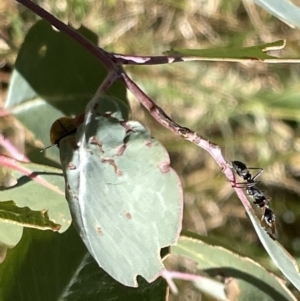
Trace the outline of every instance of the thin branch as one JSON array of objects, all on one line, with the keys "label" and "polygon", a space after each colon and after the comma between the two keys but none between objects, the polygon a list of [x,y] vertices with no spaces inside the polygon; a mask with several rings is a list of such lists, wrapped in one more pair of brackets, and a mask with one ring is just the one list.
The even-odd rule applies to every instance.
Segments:
[{"label": "thin branch", "polygon": [[[176,134],[204,149],[210,153],[211,155],[219,165],[224,173],[231,183],[235,183],[233,172],[222,155],[220,147],[218,146],[189,129],[181,126],[176,123],[139,88],[117,64],[121,63],[119,60],[131,58],[132,62],[137,62],[146,64],[151,59],[155,64],[162,63],[169,63],[177,61],[182,61],[182,59],[177,57],[158,57],[156,63],[154,57],[145,57],[125,56],[114,54],[110,54],[98,47],[72,28],[68,26],[40,7],[29,0],[16,0],[38,15],[79,43],[81,45],[97,57],[103,64],[108,71],[116,76],[120,76],[127,87],[136,97],[138,100],[150,113],[158,122]],[[251,206],[242,188],[234,187],[246,210],[251,210]],[[101,85],[101,90],[103,89],[103,85]]]},{"label": "thin branch", "polygon": [[154,118],[157,121],[162,125],[176,134],[202,148],[208,152],[215,160],[221,168],[223,172],[232,184],[232,185],[243,204],[247,211],[252,209],[251,205],[245,194],[243,189],[235,185],[235,178],[231,168],[223,156],[220,147],[217,145],[204,138],[195,132],[185,127],[181,126],[175,122],[158,106],[129,78],[125,72],[122,72],[121,75],[127,87],[139,101],[150,113]]},{"label": "thin branch", "polygon": [[183,62],[184,60],[185,59],[178,56],[142,56],[126,55],[113,53],[109,53],[109,54],[111,58],[116,64],[121,65],[157,65],[173,63],[178,62]]},{"label": "thin branch", "polygon": [[[17,171],[26,176],[47,188],[58,194],[63,196],[65,195],[64,191],[62,191],[57,187],[53,185],[40,176],[35,172],[29,169],[30,167],[30,163],[22,162],[16,160],[4,155],[0,155],[0,166],[3,166]],[[28,164],[28,168],[25,168],[26,164]]]},{"label": "thin branch", "polygon": [[[120,72],[116,72],[114,69],[113,71],[109,71],[106,77],[101,84],[97,90],[93,98],[95,98],[95,96],[103,95],[109,88],[120,76]],[[121,67],[117,68],[121,71]]]},{"label": "thin branch", "polygon": [[225,286],[224,284],[212,279],[198,275],[187,273],[175,271],[172,271],[165,269],[161,272],[161,275],[167,282],[173,294],[177,294],[178,292],[177,288],[174,282],[174,279],[179,279],[192,282],[195,284],[199,283],[200,285],[202,282],[202,288],[204,285],[204,287],[209,285],[211,289],[214,288],[215,290],[211,292],[211,295],[215,297],[221,297],[221,300],[227,300],[225,293]]},{"label": "thin branch", "polygon": [[178,55],[174,56],[175,55],[153,56],[125,55],[123,54],[109,53],[109,55],[114,62],[119,65],[149,65],[166,64],[182,62],[200,61],[211,62],[236,62],[240,63],[251,62],[255,61],[268,64],[272,63],[273,64],[285,63],[294,64],[300,64],[300,58],[267,58],[263,59],[255,58],[243,58],[235,57],[237,58],[223,57],[225,58],[219,57],[195,56]]},{"label": "thin branch", "polygon": [[6,139],[0,132],[0,146],[1,146],[8,152],[9,152],[12,157],[17,160],[25,162],[29,162],[30,160],[21,152],[17,149],[9,139]]}]

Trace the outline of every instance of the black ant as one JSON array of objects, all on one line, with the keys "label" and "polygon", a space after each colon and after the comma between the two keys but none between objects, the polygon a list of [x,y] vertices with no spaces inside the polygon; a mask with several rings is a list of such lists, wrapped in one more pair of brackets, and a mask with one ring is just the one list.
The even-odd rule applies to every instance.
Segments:
[{"label": "black ant", "polygon": [[[255,185],[261,183],[254,180],[263,172],[263,168],[249,168],[243,163],[239,161],[232,161],[231,166],[238,175],[243,178],[247,182],[243,183],[235,183],[238,184],[246,184],[246,190],[247,194],[251,196],[254,200],[254,204],[263,209],[263,214],[261,220],[261,224],[263,228],[266,224],[271,230],[272,234],[266,231],[272,239],[275,239],[273,235],[275,234],[275,222],[276,218],[274,213],[269,207],[269,199],[265,197],[264,193],[260,190],[255,187]],[[253,178],[250,172],[249,169],[258,169],[259,171]]]},{"label": "black ant", "polygon": [[[246,181],[248,186],[252,184],[253,187],[256,183],[260,183],[259,182],[255,182],[255,180],[263,171],[263,169],[261,168],[247,168],[247,166],[243,163],[239,161],[233,161],[231,162],[231,166],[235,171],[236,173]],[[251,174],[250,173],[249,169],[258,169],[259,171],[253,178]]]},{"label": "black ant", "polygon": [[251,196],[254,200],[254,204],[261,208],[264,208],[265,206],[269,206],[269,199],[265,197],[264,193],[255,187],[253,186],[249,186],[245,188],[247,189],[246,190],[247,194]]},{"label": "black ant", "polygon": [[[268,205],[268,199],[264,196],[263,192],[256,188],[255,185],[261,183],[254,180],[263,172],[263,168],[247,168],[247,166],[243,163],[239,161],[231,161],[231,166],[239,176],[243,178],[246,182],[247,183],[235,183],[238,184],[246,184],[246,190],[247,194],[254,198],[254,204],[255,204],[259,207],[263,208],[264,206]],[[259,171],[253,178],[250,173],[249,169],[259,169]]]}]

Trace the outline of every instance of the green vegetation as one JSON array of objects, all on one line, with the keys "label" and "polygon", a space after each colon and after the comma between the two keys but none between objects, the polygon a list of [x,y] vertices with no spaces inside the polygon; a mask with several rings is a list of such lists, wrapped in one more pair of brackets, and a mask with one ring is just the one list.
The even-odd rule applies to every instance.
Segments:
[{"label": "green vegetation", "polygon": [[[300,212],[299,207],[300,143],[299,64],[267,64],[256,61],[241,63],[219,62],[189,62],[152,66],[128,66],[124,67],[139,86],[180,125],[191,129],[220,146],[227,160],[241,160],[251,167],[262,167],[264,171],[260,179],[266,195],[272,197],[271,204],[277,219],[278,241],[298,260],[300,253]],[[171,49],[226,47],[236,48],[253,46],[283,39],[287,39],[287,45],[283,50],[267,53],[275,56],[300,57],[299,30],[290,28],[258,7],[238,1],[136,1],[94,1],[73,0],[57,1],[35,1],[63,21],[78,27],[83,24],[99,36],[99,45],[110,52],[139,55],[159,55]],[[180,176],[184,188],[185,204],[183,222],[183,229],[213,238],[257,262],[282,277],[261,245],[244,208],[217,165],[208,153],[170,132],[157,123],[130,93],[129,98],[132,111],[132,119],[141,121],[150,131],[152,135],[166,147],[171,157],[172,166]],[[8,1],[0,6],[0,59],[8,69],[14,65],[17,54],[28,30],[39,18],[15,2]],[[12,131],[14,121],[1,117],[1,129],[3,133]],[[6,97],[8,71],[0,76],[3,83],[0,96],[3,103]],[[171,300],[182,300],[190,291],[189,283],[180,288],[180,295]],[[28,132],[26,137],[29,150],[35,145],[39,145]],[[297,296],[297,291],[290,285],[291,291]],[[257,210],[259,218],[261,212]]]}]

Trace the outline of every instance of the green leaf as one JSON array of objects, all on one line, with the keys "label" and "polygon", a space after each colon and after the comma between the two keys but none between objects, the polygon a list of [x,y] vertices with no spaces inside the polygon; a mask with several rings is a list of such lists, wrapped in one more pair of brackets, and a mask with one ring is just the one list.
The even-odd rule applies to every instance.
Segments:
[{"label": "green leaf", "polygon": [[220,276],[225,279],[225,291],[229,300],[241,300],[245,301],[249,300],[296,300],[280,279],[271,274],[261,266],[249,258],[238,255],[219,245],[208,238],[192,234],[185,234],[180,237],[177,245],[171,247],[171,253],[187,257],[197,263],[198,269],[212,277],[216,277]]},{"label": "green leaf", "polygon": [[31,210],[29,207],[25,207],[21,208],[17,206],[14,201],[0,201],[0,219],[9,223],[13,223],[25,227],[34,228],[42,230],[46,230],[50,229],[54,231],[58,231],[60,229],[60,225],[57,224],[50,220],[49,219],[48,214],[46,210],[36,211]]},{"label": "green leaf", "polygon": [[282,21],[293,27],[295,26],[299,28],[300,28],[300,21],[299,17],[300,13],[300,8],[292,3],[291,1],[283,0],[253,0],[256,4],[260,6],[266,10],[271,14],[277,17],[278,18]]},{"label": "green leaf", "polygon": [[26,301],[51,301],[55,300],[90,301],[103,300],[107,301],[111,300],[118,301],[136,300],[143,301],[162,301],[166,300],[166,284],[164,280],[160,278],[150,285],[145,280],[139,279],[140,288],[129,288],[120,284],[105,273],[88,253],[82,241],[73,227],[70,227],[65,233],[61,234],[54,233],[50,231],[44,232],[32,229],[25,229],[21,242],[12,250],[8,252],[7,258],[0,266],[0,300],[11,301],[19,300]]},{"label": "green leaf", "polygon": [[164,279],[159,278],[151,284],[147,283],[144,279],[140,278],[138,280],[139,288],[133,288],[127,287],[119,283],[111,277],[102,269],[98,265],[91,255],[86,254],[77,269],[76,272],[63,293],[60,300],[63,301],[77,301],[90,300],[88,301],[99,300],[99,296],[102,300],[127,301],[138,300],[165,301],[167,293],[167,285]]},{"label": "green leaf", "polygon": [[[19,52],[11,80],[5,107],[10,109],[15,116],[34,134],[36,139],[40,140],[44,146],[50,145],[49,136],[49,130],[53,122],[60,117],[67,115],[76,115],[82,113],[87,103],[92,97],[99,86],[106,76],[107,72],[97,58],[76,42],[64,34],[53,29],[49,23],[45,21],[39,21],[30,29]],[[126,89],[123,84],[115,82],[109,90],[117,97],[121,99],[126,103]],[[97,36],[82,26],[78,31],[97,45]],[[58,162],[59,158],[58,152],[53,148],[46,151],[47,157]],[[35,156],[33,161],[43,162],[41,156]]]},{"label": "green leaf", "polygon": [[46,301],[60,300],[59,297],[73,277],[74,273],[81,261],[86,251],[84,246],[73,227],[70,227],[67,231],[62,234],[55,233],[51,231],[41,231],[28,228],[24,229],[24,234],[19,244],[13,249],[8,252],[6,260],[0,266],[0,284],[1,288],[0,295],[0,300],[13,301],[13,300],[32,301],[37,301],[41,300]]},{"label": "green leaf", "polygon": [[285,44],[285,40],[281,40],[273,42],[249,47],[239,48],[225,47],[221,47],[206,49],[176,49],[164,52],[165,55],[175,56],[182,57],[190,58],[193,60],[214,60],[218,61],[222,60],[227,61],[241,61],[245,59],[264,61],[270,59],[277,59],[276,57],[270,56],[265,52],[272,50],[276,50],[284,48]]},{"label": "green leaf", "polygon": [[140,123],[133,121],[125,121],[120,113],[111,109],[103,111],[102,102],[110,101],[108,97],[95,99],[88,107],[84,124],[78,127],[76,137],[69,136],[61,140],[59,144],[62,164],[66,180],[66,193],[73,219],[79,232],[91,254],[102,268],[116,280],[127,286],[137,286],[136,276],[140,275],[150,282],[157,278],[164,267],[160,257],[160,249],[176,242],[181,227],[182,209],[182,190],[178,176],[171,167],[168,154],[158,141],[152,138],[149,133]]},{"label": "green leaf", "polygon": [[271,258],[276,265],[290,282],[300,291],[300,278],[299,269],[297,264],[294,258],[280,245],[278,241],[271,239],[264,229],[261,226],[253,210],[248,210],[247,212],[253,225],[256,232],[261,242]]},{"label": "green leaf", "polygon": [[[16,186],[12,187],[1,192],[1,197],[3,200],[12,199],[18,207],[28,207],[32,210],[47,210],[50,219],[54,222],[61,225],[59,232],[63,232],[70,226],[71,218],[69,208],[64,196],[64,178],[61,170],[47,166],[31,163],[25,163],[14,161],[15,165],[11,175],[16,178],[17,182]],[[9,224],[5,222],[0,222],[0,241],[9,246],[15,246],[21,238],[23,227],[15,224]]]}]

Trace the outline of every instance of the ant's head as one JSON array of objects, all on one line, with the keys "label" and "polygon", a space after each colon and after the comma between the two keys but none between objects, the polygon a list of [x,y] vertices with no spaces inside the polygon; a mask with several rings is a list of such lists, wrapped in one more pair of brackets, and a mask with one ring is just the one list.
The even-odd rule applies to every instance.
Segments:
[{"label": "ant's head", "polygon": [[232,161],[231,163],[232,167],[239,176],[243,178],[243,179],[247,181],[251,180],[251,175],[246,165],[243,163],[239,161]]}]

